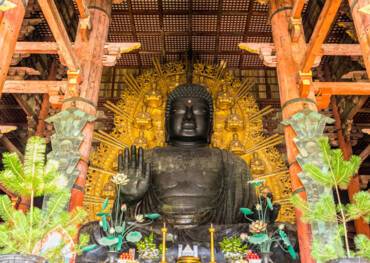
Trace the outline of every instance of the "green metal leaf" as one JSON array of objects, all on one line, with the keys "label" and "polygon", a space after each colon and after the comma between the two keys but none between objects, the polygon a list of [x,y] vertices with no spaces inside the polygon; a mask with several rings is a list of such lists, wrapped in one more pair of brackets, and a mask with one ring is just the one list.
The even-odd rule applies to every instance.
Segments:
[{"label": "green metal leaf", "polygon": [[90,245],[82,247],[82,252],[87,252],[91,251],[97,247],[99,246],[97,244],[93,244],[91,245]]},{"label": "green metal leaf", "polygon": [[273,207],[271,199],[268,197],[266,199],[267,203],[267,207],[268,206],[270,210],[273,210]]},{"label": "green metal leaf", "polygon": [[248,236],[248,241],[253,244],[261,244],[269,240],[269,239],[268,235],[264,233],[259,233],[261,234],[255,234],[249,237]]},{"label": "green metal leaf", "polygon": [[298,258],[296,257],[298,257],[296,252],[292,246],[290,246],[292,245],[288,246],[288,252],[292,258],[294,260]]},{"label": "green metal leaf", "polygon": [[102,205],[102,210],[105,210],[107,207],[109,203],[109,199],[107,198],[106,198]]},{"label": "green metal leaf", "polygon": [[104,237],[100,239],[99,238],[98,242],[100,245],[105,246],[112,246],[118,243],[119,241],[120,240],[116,237]]},{"label": "green metal leaf", "polygon": [[141,240],[142,236],[142,234],[141,233],[137,231],[132,231],[134,232],[130,232],[126,237],[126,240],[130,242],[135,243]]},{"label": "green metal leaf", "polygon": [[146,214],[143,216],[152,220],[155,220],[159,218],[160,216],[160,214],[156,213],[148,213],[150,214]]},{"label": "green metal leaf", "polygon": [[102,220],[103,226],[102,226],[104,231],[108,231],[109,226],[106,216],[102,216]]},{"label": "green metal leaf", "polygon": [[118,236],[118,242],[116,246],[116,251],[120,251],[122,247],[123,242],[123,238],[120,234],[120,236]]},{"label": "green metal leaf", "polygon": [[118,233],[122,233],[124,229],[122,226],[115,226],[115,231]]},{"label": "green metal leaf", "polygon": [[264,180],[251,180],[253,181],[249,181],[249,183],[256,187],[260,186],[266,181]]},{"label": "green metal leaf", "polygon": [[99,217],[106,216],[111,216],[111,214],[110,213],[100,212],[95,215]]},{"label": "green metal leaf", "polygon": [[253,213],[253,211],[251,209],[247,208],[240,208],[241,213],[245,216],[252,215]]}]

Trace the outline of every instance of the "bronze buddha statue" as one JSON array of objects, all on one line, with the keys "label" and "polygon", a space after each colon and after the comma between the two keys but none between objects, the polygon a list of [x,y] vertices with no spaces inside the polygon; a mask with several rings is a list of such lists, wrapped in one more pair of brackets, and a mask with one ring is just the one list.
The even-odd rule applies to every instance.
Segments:
[{"label": "bronze buddha statue", "polygon": [[219,149],[209,147],[212,132],[213,114],[213,101],[211,96],[204,86],[192,84],[185,84],[179,86],[169,94],[166,107],[166,141],[168,146],[145,151],[132,145],[130,152],[128,148],[119,157],[119,172],[126,174],[129,180],[128,184],[121,187],[122,200],[130,207],[135,207],[135,211],[140,213],[151,212],[158,212],[167,224],[177,230],[184,229],[189,231],[203,225],[207,225],[212,222],[217,225],[230,225],[242,222],[242,216],[239,211],[239,207],[251,207],[254,202],[255,191],[249,183],[250,176],[246,163],[239,157],[229,152]]}]

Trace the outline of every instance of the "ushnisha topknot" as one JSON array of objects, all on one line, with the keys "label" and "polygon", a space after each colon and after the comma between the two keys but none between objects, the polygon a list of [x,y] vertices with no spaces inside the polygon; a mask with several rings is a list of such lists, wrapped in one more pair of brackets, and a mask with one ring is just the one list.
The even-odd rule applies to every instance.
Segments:
[{"label": "ushnisha topknot", "polygon": [[210,116],[210,123],[212,123],[213,117],[213,100],[211,95],[207,90],[206,88],[200,85],[196,84],[182,84],[178,86],[169,94],[166,105],[166,112],[165,116],[166,118],[166,122],[167,122],[171,113],[172,106],[174,101],[178,98],[189,97],[193,97],[200,98],[204,99],[207,103],[209,108]]}]

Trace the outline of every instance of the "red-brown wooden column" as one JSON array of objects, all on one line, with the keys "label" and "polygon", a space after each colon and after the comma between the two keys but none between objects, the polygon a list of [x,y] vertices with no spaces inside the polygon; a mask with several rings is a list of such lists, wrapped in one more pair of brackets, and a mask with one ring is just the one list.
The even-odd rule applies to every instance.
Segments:
[{"label": "red-brown wooden column", "polygon": [[[273,38],[276,50],[277,62],[277,73],[279,86],[280,98],[282,109],[283,120],[289,119],[293,115],[299,111],[303,110],[305,106],[315,110],[314,97],[312,103],[300,99],[298,81],[299,66],[304,56],[306,47],[302,33],[297,42],[292,43],[288,28],[289,24],[289,19],[291,10],[289,9],[292,5],[291,1],[271,0],[271,21]],[[300,165],[295,161],[298,154],[298,150],[293,140],[297,136],[290,126],[286,126],[284,129],[289,167],[292,183],[292,191],[297,194],[306,199],[306,194],[298,175],[301,170]],[[315,261],[311,257],[311,231],[309,225],[303,223],[300,219],[301,213],[296,209],[298,240],[299,238],[300,258],[302,263],[310,263]],[[313,98],[312,93],[309,97]]]},{"label": "red-brown wooden column", "polygon": [[0,49],[1,53],[0,66],[0,97],[2,92],[3,86],[6,79],[13,54],[14,53],[17,40],[21,27],[24,17],[25,11],[25,7],[22,0],[14,0],[13,2],[18,6],[5,12],[0,11]]},{"label": "red-brown wooden column", "polygon": [[[80,86],[80,96],[81,100],[75,100],[76,106],[87,113],[95,116],[103,67],[102,60],[104,52],[104,47],[108,34],[108,29],[110,20],[111,4],[111,0],[91,0],[89,4],[91,19],[92,29],[90,33],[88,41],[83,41],[81,34],[77,35],[75,43],[76,52],[83,72],[83,81]],[[76,167],[80,172],[78,177],[72,190],[72,195],[69,209],[71,210],[78,206],[82,206],[83,200],[83,192],[86,180],[89,156],[91,148],[94,123],[88,123],[83,130],[84,140],[80,148],[81,159]],[[70,101],[63,104],[63,109],[73,106]]]}]

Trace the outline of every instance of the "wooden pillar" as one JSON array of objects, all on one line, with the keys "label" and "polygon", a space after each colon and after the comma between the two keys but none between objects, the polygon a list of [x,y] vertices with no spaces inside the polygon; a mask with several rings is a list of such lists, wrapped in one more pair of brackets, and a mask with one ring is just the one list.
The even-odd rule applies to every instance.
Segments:
[{"label": "wooden pillar", "polygon": [[[292,42],[289,30],[290,9],[291,5],[291,1],[271,0],[271,20],[273,39],[276,48],[277,64],[277,73],[279,86],[280,98],[282,109],[283,120],[289,119],[291,116],[307,107],[317,111],[312,91],[309,95],[310,100],[304,99],[300,99],[298,74],[300,64],[303,59],[306,49],[303,33],[296,42]],[[306,199],[306,194],[298,175],[301,169],[295,158],[298,154],[298,150],[293,140],[297,136],[290,126],[286,126],[284,129],[286,146],[287,150],[287,155],[292,183],[292,189],[293,193],[299,194],[302,198]],[[310,263],[314,262],[311,256],[311,230],[309,225],[302,222],[300,210],[296,210],[297,228],[300,251],[300,258],[302,263]]]},{"label": "wooden pillar", "polygon": [[[84,74],[83,81],[80,86],[80,98],[75,99],[69,98],[73,101],[64,102],[63,109],[73,106],[73,102],[80,109],[90,114],[95,116],[103,67],[102,59],[104,52],[104,47],[108,35],[108,31],[111,8],[111,0],[91,0],[89,4],[91,19],[92,29],[90,33],[88,41],[83,41],[81,34],[78,34],[75,43],[76,54],[78,55],[80,64]],[[87,175],[89,155],[91,150],[92,138],[94,127],[94,123],[88,123],[83,130],[84,140],[80,148],[81,159],[78,164],[79,175],[72,190],[72,195],[69,209],[71,210],[78,206],[82,206],[83,200],[83,193]]]},{"label": "wooden pillar", "polygon": [[[333,115],[335,122],[335,127],[337,131],[338,144],[343,153],[344,160],[350,159],[352,152],[352,147],[351,142],[346,140],[343,132],[341,118],[338,109],[336,98],[333,96],[331,100]],[[348,195],[351,202],[353,199],[353,195],[361,190],[360,187],[360,179],[357,173],[352,179],[349,185],[348,190]],[[360,218],[354,221],[355,225],[356,233],[365,235],[370,237],[369,226],[362,218]]]},{"label": "wooden pillar", "polygon": [[368,14],[359,12],[359,9],[366,6],[370,4],[370,0],[348,0],[351,11],[352,16],[356,31],[358,39],[362,52],[362,54],[367,73],[367,74],[370,79],[370,31],[369,33],[370,27],[370,19]]},{"label": "wooden pillar", "polygon": [[0,66],[0,97],[1,95],[4,83],[7,77],[8,72],[18,37],[21,28],[25,13],[25,7],[22,0],[14,0],[13,2],[18,6],[5,12],[0,11],[0,49],[1,53]]},{"label": "wooden pillar", "polygon": [[[44,96],[43,97],[40,111],[39,113],[37,126],[35,134],[37,136],[44,137],[45,133],[45,120],[48,116],[49,109],[50,105],[49,100],[49,95],[50,94],[46,93],[42,95]],[[56,71],[57,67],[56,65],[56,61],[54,61],[51,66],[50,69],[48,76],[48,80],[55,80],[56,76]]]}]

